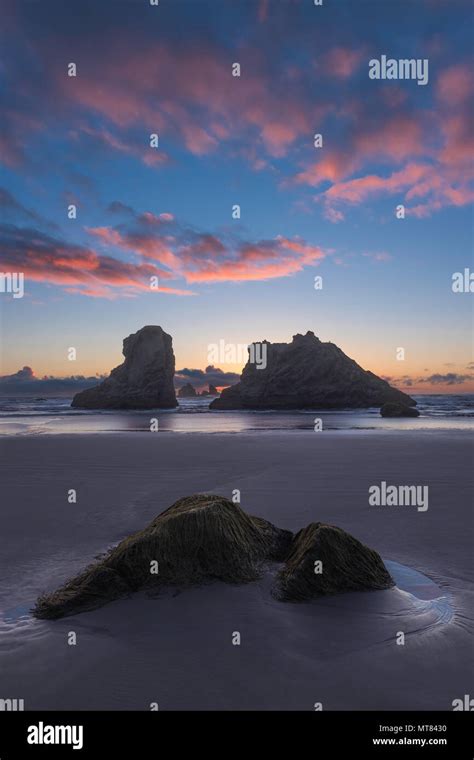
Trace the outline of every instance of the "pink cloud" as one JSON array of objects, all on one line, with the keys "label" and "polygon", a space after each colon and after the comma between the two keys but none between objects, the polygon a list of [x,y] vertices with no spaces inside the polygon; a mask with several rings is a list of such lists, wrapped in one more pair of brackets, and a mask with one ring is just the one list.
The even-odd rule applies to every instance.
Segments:
[{"label": "pink cloud", "polygon": [[193,266],[185,268],[184,275],[188,282],[244,281],[273,279],[292,275],[302,271],[305,266],[314,266],[327,255],[321,248],[309,244],[299,239],[290,239],[280,236],[270,241],[259,241],[253,244],[244,244],[239,247],[230,260],[214,261],[207,259],[193,262]]},{"label": "pink cloud", "polygon": [[[117,246],[125,250],[156,261],[172,270],[167,276],[184,278],[188,282],[204,282],[262,280],[292,275],[300,271],[306,266],[316,266],[328,253],[298,237],[292,238],[278,236],[270,240],[261,240],[253,242],[243,242],[231,239],[225,240],[213,234],[191,232],[177,225],[175,235],[169,237],[158,225],[144,230],[134,225],[127,231],[110,228],[87,228],[90,234],[100,239],[102,243]],[[148,218],[148,214],[142,214],[135,218],[142,222]]]},{"label": "pink cloud", "polygon": [[[349,101],[341,112],[354,127],[350,131],[343,147],[333,147],[327,138],[316,162],[308,165],[295,175],[293,182],[317,187],[325,183],[331,183],[330,187],[321,191],[314,199],[318,203],[322,203],[323,213],[330,221],[338,221],[342,204],[358,204],[390,194],[399,194],[402,202],[419,201],[407,209],[408,213],[421,218],[448,206],[464,206],[473,200],[474,119],[470,101],[473,91],[473,78],[467,65],[461,64],[452,67],[441,73],[436,84],[438,107],[431,111],[419,109],[415,114],[399,110],[405,105],[406,95],[400,98],[398,87],[395,100],[388,100],[386,87],[381,92],[387,108],[374,116],[373,103],[369,114],[365,102]],[[375,161],[391,167],[390,174],[367,172],[366,167]]]},{"label": "pink cloud", "polygon": [[363,51],[359,50],[349,49],[341,47],[335,47],[326,55],[325,64],[325,70],[331,75],[340,79],[346,79],[351,77],[360,65],[364,57]]},{"label": "pink cloud", "polygon": [[376,175],[368,175],[343,182],[333,184],[323,195],[327,201],[342,201],[356,204],[365,200],[371,195],[382,192],[391,193],[398,192],[418,181],[425,176],[430,169],[426,165],[410,164],[403,169],[393,173],[387,177],[383,177]]},{"label": "pink cloud", "polygon": [[[234,138],[244,130],[256,129],[264,149],[274,156],[284,156],[295,140],[309,131],[311,125],[331,105],[320,103],[315,105],[311,100],[287,91],[281,92],[271,85],[263,61],[254,53],[241,53],[246,62],[242,78],[232,77],[230,59],[217,49],[204,49],[191,46],[182,52],[162,43],[133,48],[124,40],[114,40],[110,46],[119,50],[121,64],[117,69],[117,57],[111,56],[110,63],[102,61],[99,67],[91,60],[87,60],[87,67],[73,83],[62,72],[57,72],[55,81],[61,98],[72,105],[76,104],[104,115],[121,133],[138,124],[151,132],[180,137],[190,152],[200,156],[217,149],[221,141]],[[127,140],[112,135],[109,129],[102,137],[112,147],[125,153]],[[286,105],[282,109],[282,95]]]},{"label": "pink cloud", "polygon": [[438,79],[436,87],[439,99],[448,106],[456,106],[466,101],[471,97],[474,87],[474,79],[472,71],[468,65],[459,64],[450,67],[441,73]]},{"label": "pink cloud", "polygon": [[[111,298],[126,295],[135,295],[139,292],[152,292],[150,285],[152,277],[158,277],[160,285],[158,292],[180,295],[195,295],[192,291],[161,285],[161,281],[172,278],[171,273],[147,262],[138,263],[119,260],[111,256],[98,254],[91,248],[70,244],[42,233],[37,230],[7,228],[1,232],[3,266],[15,271],[24,272],[25,279],[59,286],[72,292]],[[110,235],[104,235],[103,229],[98,228],[100,237],[105,240],[109,240]]]}]

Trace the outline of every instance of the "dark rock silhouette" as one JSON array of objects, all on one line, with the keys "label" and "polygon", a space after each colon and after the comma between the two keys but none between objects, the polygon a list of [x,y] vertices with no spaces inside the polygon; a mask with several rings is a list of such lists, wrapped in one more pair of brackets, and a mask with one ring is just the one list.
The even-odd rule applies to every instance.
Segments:
[{"label": "dark rock silhouette", "polygon": [[[196,495],[182,498],[158,516],[144,529],[125,539],[105,557],[52,593],[39,598],[33,612],[36,617],[54,619],[99,607],[130,592],[145,588],[159,588],[166,585],[188,585],[213,580],[219,580],[230,583],[245,583],[255,580],[260,576],[263,563],[269,560],[282,561],[286,556],[293,537],[291,532],[277,528],[265,520],[247,515],[239,506],[222,497],[213,495]],[[152,563],[158,563],[158,574],[152,571]]]},{"label": "dark rock silhouette", "polygon": [[183,385],[178,392],[178,398],[185,398],[196,397],[196,391],[194,387],[189,383],[188,383],[184,385]]},{"label": "dark rock silhouette", "polygon": [[310,331],[306,335],[296,334],[290,344],[262,342],[254,353],[262,367],[255,361],[250,361],[253,349],[249,346],[249,360],[242,373],[240,382],[223,390],[220,396],[210,404],[210,409],[327,409],[379,407],[386,402],[398,402],[412,407],[417,403],[409,396],[394,388],[373,373],[362,368],[333,343],[323,343]]},{"label": "dark rock silhouette", "polygon": [[204,390],[198,395],[203,396],[219,396],[219,393],[215,386],[209,383],[208,390]]},{"label": "dark rock silhouette", "polygon": [[146,326],[123,340],[123,348],[124,362],[110,372],[110,376],[98,385],[83,391],[75,395],[71,405],[76,408],[99,409],[138,409],[171,408],[178,406],[173,383],[175,363],[171,337],[158,326]]},{"label": "dark rock silhouette", "polygon": [[[337,527],[317,522],[309,525],[295,535],[284,566],[278,575],[275,596],[283,601],[303,601],[322,595],[358,590],[385,589],[395,584],[378,553],[364,545],[348,533]],[[317,560],[322,563],[321,572],[315,572]]]},{"label": "dark rock silhouette", "polygon": [[380,410],[381,417],[417,417],[421,414],[418,410],[404,404],[395,402],[384,403]]}]

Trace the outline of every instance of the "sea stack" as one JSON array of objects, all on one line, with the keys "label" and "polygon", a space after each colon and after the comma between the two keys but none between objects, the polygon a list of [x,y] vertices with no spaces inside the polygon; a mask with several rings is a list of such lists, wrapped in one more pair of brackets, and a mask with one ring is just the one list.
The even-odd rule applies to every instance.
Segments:
[{"label": "sea stack", "polygon": [[211,396],[219,396],[219,393],[215,386],[209,383],[208,390],[203,390],[199,395],[204,397]]},{"label": "sea stack", "polygon": [[291,343],[271,343],[267,341],[249,346],[249,359],[244,369],[239,383],[223,390],[220,396],[210,404],[210,409],[341,409],[379,407],[388,402],[400,403],[410,407],[416,405],[416,401],[406,394],[398,390],[376,375],[362,368],[333,343],[321,341],[310,330],[304,335],[294,335]]},{"label": "sea stack", "polygon": [[76,408],[97,409],[136,409],[175,408],[177,404],[173,381],[175,368],[175,360],[172,345],[172,338],[158,326],[145,326],[135,333],[128,336],[123,342],[123,354],[126,361],[111,371],[110,376],[98,385],[75,395],[71,405]]},{"label": "sea stack", "polygon": [[192,398],[197,396],[195,388],[189,383],[187,383],[183,386],[182,386],[178,392],[178,398]]}]

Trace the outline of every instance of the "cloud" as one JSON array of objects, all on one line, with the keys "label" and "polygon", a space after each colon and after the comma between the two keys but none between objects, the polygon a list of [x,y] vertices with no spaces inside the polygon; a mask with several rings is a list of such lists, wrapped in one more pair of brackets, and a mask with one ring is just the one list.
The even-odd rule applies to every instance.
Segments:
[{"label": "cloud", "polygon": [[106,246],[115,246],[125,251],[138,253],[145,259],[156,262],[169,269],[174,276],[183,278],[189,283],[207,283],[231,281],[257,281],[289,276],[301,271],[307,266],[315,266],[328,255],[320,246],[313,245],[299,237],[289,238],[279,235],[272,239],[251,241],[241,239],[230,233],[223,235],[197,231],[179,223],[171,214],[165,213],[158,215],[146,212],[135,216],[128,222],[111,227],[86,228],[88,232]]},{"label": "cloud", "polygon": [[78,392],[86,388],[93,387],[105,377],[101,375],[86,377],[79,375],[75,376],[63,377],[46,376],[40,377],[35,376],[34,372],[29,366],[25,366],[14,374],[8,375],[0,376],[0,394],[7,396],[12,396],[29,395],[41,397],[51,396],[64,397],[69,397]]},{"label": "cloud", "polygon": [[449,67],[440,73],[436,87],[438,99],[450,107],[457,106],[466,102],[472,95],[474,88],[474,79],[472,70],[468,65],[462,64],[457,64]]},{"label": "cloud", "polygon": [[234,384],[240,380],[240,375],[234,372],[226,372],[219,368],[209,365],[204,370],[184,368],[176,371],[175,378],[175,385],[177,389],[189,382],[197,389],[201,390],[211,384],[218,388],[226,387],[230,385]]},{"label": "cloud", "polygon": [[[449,372],[447,373],[434,373],[428,376],[414,376],[406,375],[399,377],[391,377],[383,376],[383,378],[397,387],[412,387],[420,389],[423,386],[431,386],[435,388],[443,386],[449,387],[458,386],[469,384],[474,380],[474,374],[470,373],[461,373]],[[467,385],[467,390],[470,390],[470,386]]]},{"label": "cloud", "polygon": [[57,228],[57,225],[48,222],[40,215],[35,212],[28,209],[23,205],[6,189],[0,187],[0,208],[4,221],[8,218],[29,222],[32,221],[51,228]]},{"label": "cloud", "polygon": [[239,243],[233,251],[226,252],[226,256],[216,260],[211,257],[193,257],[184,271],[185,278],[189,283],[202,282],[235,281],[265,280],[283,277],[295,274],[303,270],[304,266],[314,266],[327,255],[321,248],[309,244],[297,238],[291,240],[281,236],[271,240],[261,240],[254,243]]},{"label": "cloud", "polygon": [[446,373],[448,374],[433,374],[428,377],[419,379],[419,383],[427,383],[433,385],[438,385],[442,384],[451,385],[458,385],[474,379],[474,375],[470,374]]},{"label": "cloud", "polygon": [[[244,156],[249,144],[255,144],[265,166],[264,155],[284,158],[300,139],[306,140],[314,124],[334,108],[330,90],[314,99],[314,73],[309,66],[301,77],[287,55],[274,57],[265,49],[274,46],[263,23],[269,15],[270,2],[261,0],[257,10],[261,24],[255,24],[255,11],[251,14],[254,27],[260,27],[263,45],[254,40],[242,41],[236,46],[218,35],[207,34],[202,25],[183,25],[179,10],[170,9],[158,33],[152,24],[140,23],[125,3],[111,16],[98,7],[90,10],[87,35],[80,34],[80,13],[77,27],[71,27],[59,9],[55,9],[55,32],[48,30],[46,16],[35,19],[35,11],[18,21],[17,47],[9,71],[3,134],[8,134],[8,155],[11,165],[27,165],[33,127],[25,128],[25,116],[34,118],[34,131],[45,135],[59,127],[63,133],[73,124],[69,139],[87,140],[109,150],[129,155],[150,166],[161,167],[168,158],[169,152],[178,146],[199,157],[230,148]],[[69,61],[73,51],[78,65],[77,77],[67,77],[64,62]],[[146,144],[151,133],[160,134],[160,150],[149,149]],[[24,31],[31,23],[44,29],[42,35],[35,26],[27,45],[23,42]],[[336,71],[343,73],[352,62],[352,53],[346,52],[346,60],[337,64]],[[232,63],[239,59],[244,70],[241,77],[232,77]],[[272,6],[272,15],[282,17],[277,3]],[[198,13],[214,12],[203,7]],[[256,170],[263,165],[255,161]]]},{"label": "cloud", "polygon": [[103,127],[97,129],[84,124],[72,130],[71,135],[75,140],[79,140],[85,136],[103,148],[114,150],[136,158],[147,166],[156,168],[161,167],[169,161],[168,155],[161,150],[150,147],[149,140],[149,135],[141,135],[141,142],[139,142],[130,135],[125,134],[120,136]]},{"label": "cloud", "polygon": [[112,214],[122,215],[133,215],[134,211],[132,207],[123,203],[119,201],[115,200],[110,203],[107,208],[107,211]]},{"label": "cloud", "polygon": [[[430,108],[414,108],[406,98],[386,100],[386,89],[380,88],[377,101],[373,93],[356,101],[349,101],[338,111],[341,135],[339,139],[332,138],[316,161],[310,163],[294,175],[293,183],[307,185],[318,189],[313,201],[322,205],[324,217],[337,222],[344,206],[357,205],[389,195],[396,195],[407,207],[407,213],[418,218],[427,217],[444,208],[465,206],[474,200],[474,166],[471,158],[474,151],[474,133],[473,112],[470,102],[474,88],[474,79],[467,64],[459,64],[442,71],[436,83],[437,102]],[[376,172],[369,170],[376,163],[387,167]]]},{"label": "cloud", "polygon": [[334,208],[330,206],[326,205],[323,212],[326,219],[327,219],[333,223],[337,223],[344,220],[344,215],[342,211]]},{"label": "cloud", "polygon": [[[289,238],[279,235],[271,239],[254,241],[241,239],[234,233],[217,234],[198,231],[179,223],[170,212],[154,213],[146,211],[139,213],[115,200],[108,208],[110,214],[120,216],[123,220],[114,226],[84,227],[94,242],[90,245],[69,242],[57,234],[53,236],[35,227],[21,227],[11,224],[0,225],[0,245],[3,251],[3,267],[5,271],[22,272],[26,279],[62,287],[66,293],[105,298],[132,297],[140,293],[155,292],[184,296],[197,295],[193,290],[172,285],[170,281],[180,279],[190,283],[257,281],[290,276],[309,266],[316,266],[328,253],[299,237]],[[27,213],[8,192],[0,195],[0,203]],[[127,254],[127,260],[118,257],[117,251]]]},{"label": "cloud", "polygon": [[[69,398],[81,390],[95,386],[108,375],[98,375],[86,377],[81,375],[61,377],[47,375],[40,377],[36,376],[32,368],[28,366],[24,367],[11,375],[0,376],[0,395],[7,396],[63,397]],[[210,364],[205,370],[184,368],[176,371],[175,376],[175,386],[177,390],[189,381],[198,390],[207,390],[209,383],[219,388],[226,387],[239,381],[240,375],[234,372],[227,372]]]},{"label": "cloud", "polygon": [[351,77],[359,67],[364,57],[364,51],[355,49],[349,49],[342,47],[334,47],[326,54],[325,61],[325,69],[328,74],[340,79],[347,79]]},{"label": "cloud", "polygon": [[[99,2],[88,9],[86,36],[83,32],[84,16],[73,26],[60,3],[54,3],[55,30],[48,29],[48,15],[35,7],[12,14],[10,33],[15,48],[2,97],[3,114],[2,133],[4,161],[12,168],[29,173],[40,163],[44,172],[50,150],[41,151],[43,143],[75,141],[74,154],[83,146],[81,160],[95,162],[111,151],[154,170],[182,161],[183,149],[200,159],[215,154],[246,160],[254,171],[279,172],[281,186],[316,188],[314,200],[331,223],[341,222],[345,208],[399,194],[413,216],[422,219],[445,207],[462,207],[473,200],[472,179],[472,79],[469,60],[454,61],[451,50],[447,63],[433,37],[424,35],[425,8],[420,8],[413,20],[413,41],[439,50],[431,88],[411,88],[404,83],[373,82],[361,75],[354,90],[354,80],[371,50],[379,47],[385,37],[387,20],[383,13],[368,24],[362,16],[342,26],[336,47],[331,36],[331,22],[323,16],[314,26],[314,9],[310,3],[261,0],[253,4],[218,3],[216,26],[210,30],[195,21],[212,7],[203,0],[191,4],[184,23],[178,8],[160,14],[159,28],[143,20],[130,3],[121,3],[112,16]],[[466,12],[466,24],[442,18],[446,36],[462,34],[470,19]],[[324,134],[324,149],[318,156],[310,146],[315,129]],[[78,63],[78,77],[67,77],[64,66],[73,53]],[[160,150],[148,148],[149,134],[159,133]],[[408,174],[421,165],[424,173],[412,186]],[[242,77],[233,77],[231,69],[234,59],[242,64]],[[397,39],[402,30],[393,19],[392,33]]]},{"label": "cloud", "polygon": [[135,295],[140,292],[155,292],[150,289],[151,277],[159,277],[159,292],[180,295],[193,295],[192,291],[162,285],[162,280],[171,279],[171,273],[149,262],[127,262],[109,255],[100,255],[93,248],[69,243],[58,237],[52,237],[35,228],[20,228],[13,225],[0,225],[0,245],[2,249],[2,266],[5,271],[22,272],[26,279],[60,286],[68,292],[84,295],[111,298],[121,295]]}]

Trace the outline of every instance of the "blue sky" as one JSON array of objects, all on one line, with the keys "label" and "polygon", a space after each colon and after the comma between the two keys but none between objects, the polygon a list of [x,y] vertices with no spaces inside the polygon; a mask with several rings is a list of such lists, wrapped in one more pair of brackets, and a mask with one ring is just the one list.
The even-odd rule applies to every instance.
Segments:
[{"label": "blue sky", "polygon": [[[9,376],[28,365],[37,377],[102,374],[121,361],[121,339],[146,324],[159,324],[173,336],[177,367],[206,368],[210,343],[260,340],[287,341],[296,333],[313,330],[321,339],[333,341],[365,367],[417,392],[460,392],[474,389],[472,363],[472,293],[452,293],[452,274],[472,265],[472,47],[473,13],[469,3],[454,0],[413,0],[396,3],[329,1],[317,8],[308,0],[191,0],[163,0],[154,8],[145,0],[77,4],[75,11],[51,0],[37,4],[7,1],[0,66],[2,115],[0,194],[2,272],[25,272],[25,295],[22,300],[0,293],[3,348],[1,374]],[[381,56],[429,60],[429,82],[424,87],[413,80],[370,80],[368,61]],[[69,346],[78,349],[74,367],[66,357]],[[314,148],[313,134],[323,134],[323,148]],[[397,204],[405,205],[405,219],[395,218]],[[159,149],[150,147],[150,134],[159,134]],[[68,205],[76,205],[77,219],[67,219]],[[151,276],[159,276],[159,290],[149,289]],[[241,219],[232,218],[232,205],[240,204]],[[234,62],[241,63],[240,77],[231,76]],[[70,62],[77,64],[76,77],[67,76]],[[316,275],[323,277],[322,290],[313,289]],[[406,349],[404,362],[395,358],[398,347]],[[222,369],[238,373],[238,365]]]}]

